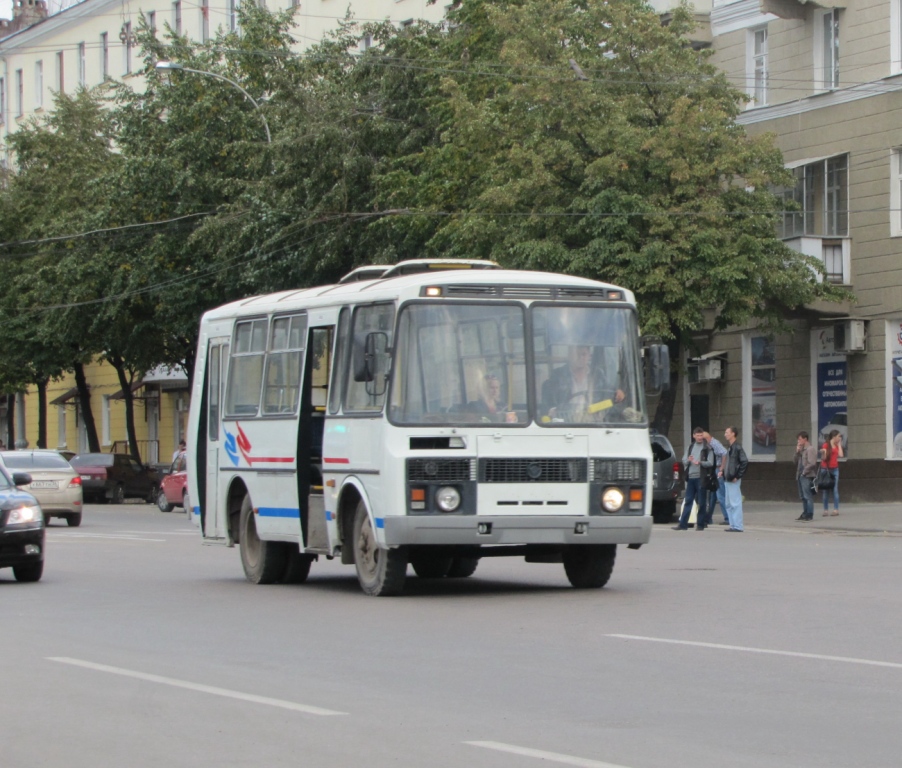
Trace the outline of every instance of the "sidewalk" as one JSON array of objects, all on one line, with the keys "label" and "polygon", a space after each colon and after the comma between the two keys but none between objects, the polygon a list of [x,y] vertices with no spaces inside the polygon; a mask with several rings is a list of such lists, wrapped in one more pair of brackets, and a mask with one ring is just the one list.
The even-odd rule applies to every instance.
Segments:
[{"label": "sidewalk", "polygon": [[[902,501],[895,503],[841,503],[839,516],[822,517],[822,504],[819,498],[815,504],[814,519],[810,522],[800,522],[796,520],[801,513],[802,503],[745,501],[743,505],[744,525],[746,529],[775,528],[797,530],[812,530],[867,533],[886,533],[902,535]],[[716,510],[714,520],[716,526],[722,519],[719,504]]]}]

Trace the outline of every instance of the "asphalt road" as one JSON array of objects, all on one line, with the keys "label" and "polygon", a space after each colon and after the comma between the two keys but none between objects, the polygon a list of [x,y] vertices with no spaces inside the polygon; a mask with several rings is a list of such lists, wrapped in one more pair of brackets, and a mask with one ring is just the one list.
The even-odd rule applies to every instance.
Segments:
[{"label": "asphalt road", "polygon": [[769,529],[724,536],[720,528],[680,533],[658,526],[650,544],[637,552],[620,548],[612,582],[603,591],[573,591],[559,565],[524,564],[521,560],[487,559],[469,580],[421,581],[411,574],[404,597],[371,599],[359,592],[353,568],[333,562],[315,563],[307,585],[260,587],[244,581],[237,550],[204,546],[181,512],[165,514],[148,505],[88,506],[82,528],[72,529],[55,520],[48,532],[45,578],[38,584],[16,584],[9,570],[0,571],[0,761],[2,768],[237,766],[386,766],[502,768],[565,765],[595,768],[898,767],[902,750],[902,579],[900,535]]}]

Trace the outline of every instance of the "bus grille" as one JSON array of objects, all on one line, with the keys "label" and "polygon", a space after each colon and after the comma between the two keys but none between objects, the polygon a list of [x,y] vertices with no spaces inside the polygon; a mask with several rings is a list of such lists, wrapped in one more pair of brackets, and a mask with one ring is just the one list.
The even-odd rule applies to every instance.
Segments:
[{"label": "bus grille", "polygon": [[407,460],[407,482],[432,483],[465,482],[471,479],[471,459],[439,459],[417,458]]},{"label": "bus grille", "polygon": [[601,483],[644,483],[646,475],[645,460],[622,460],[594,459],[594,481]]},{"label": "bus grille", "polygon": [[486,458],[480,460],[479,481],[489,483],[527,483],[531,482],[550,483],[587,483],[588,468],[586,459],[572,458]]}]

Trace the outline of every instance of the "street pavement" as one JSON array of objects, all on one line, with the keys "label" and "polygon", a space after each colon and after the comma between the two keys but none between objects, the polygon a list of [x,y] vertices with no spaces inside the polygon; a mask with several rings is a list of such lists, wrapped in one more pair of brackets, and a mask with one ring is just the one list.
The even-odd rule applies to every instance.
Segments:
[{"label": "street pavement", "polygon": [[[902,500],[897,503],[874,503],[840,504],[840,514],[836,516],[822,516],[822,503],[819,498],[815,503],[814,518],[811,522],[796,521],[802,510],[802,503],[745,501],[743,507],[745,529],[778,529],[790,531],[800,531],[837,532],[902,535]],[[715,529],[723,517],[718,504],[714,517]]]}]

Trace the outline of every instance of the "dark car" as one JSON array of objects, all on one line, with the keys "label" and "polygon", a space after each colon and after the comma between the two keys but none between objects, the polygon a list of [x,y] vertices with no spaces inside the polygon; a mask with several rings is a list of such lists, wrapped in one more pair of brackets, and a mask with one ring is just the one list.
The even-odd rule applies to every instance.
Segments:
[{"label": "dark car", "polygon": [[31,476],[26,473],[14,473],[11,478],[5,469],[0,469],[0,568],[12,567],[16,581],[27,582],[37,581],[42,577],[44,559],[45,527],[43,513],[36,499],[30,494],[18,489],[16,485],[28,485],[31,481]]},{"label": "dark car", "polygon": [[86,453],[75,456],[70,462],[81,477],[84,500],[117,503],[121,503],[127,498],[140,498],[150,503],[156,503],[159,487],[159,476],[155,469],[147,465],[140,464],[127,454],[111,453]]},{"label": "dark car", "polygon": [[650,437],[653,459],[653,480],[652,513],[655,523],[665,523],[671,521],[676,511],[676,503],[682,486],[681,473],[681,463],[674,451],[672,444],[664,435],[653,432]]}]

